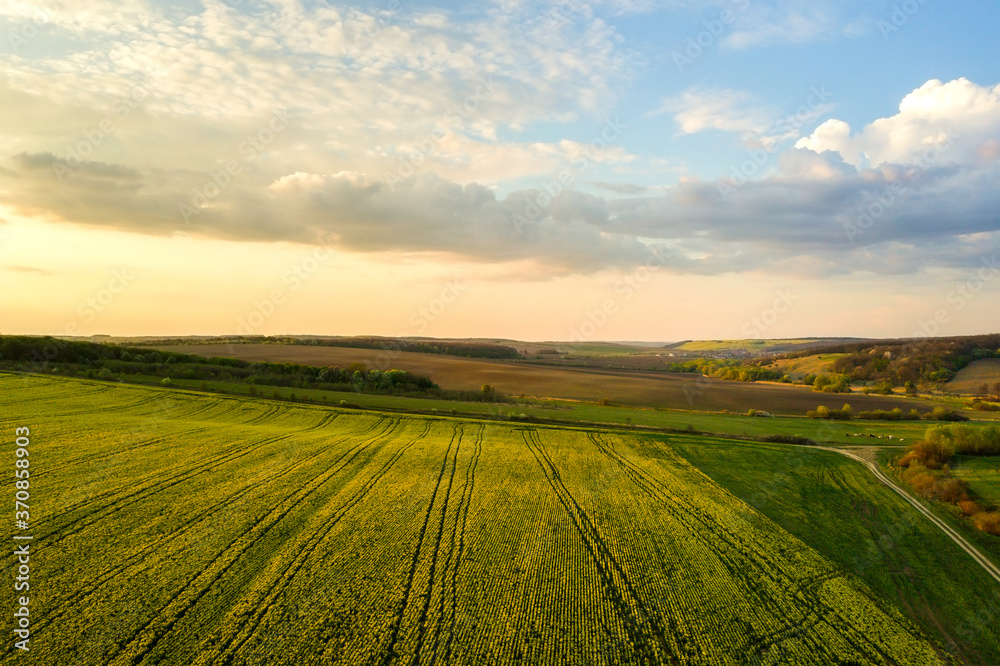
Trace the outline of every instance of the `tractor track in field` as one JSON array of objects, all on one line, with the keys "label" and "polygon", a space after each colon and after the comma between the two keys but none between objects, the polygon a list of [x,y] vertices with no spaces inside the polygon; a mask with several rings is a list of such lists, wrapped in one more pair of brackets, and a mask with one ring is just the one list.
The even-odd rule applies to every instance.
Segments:
[{"label": "tractor track in field", "polygon": [[1000,584],[1000,568],[948,524],[923,505],[912,495],[895,484],[876,464],[848,451],[832,447],[816,446],[815,448],[838,453],[864,465],[875,476],[877,480],[886,485],[942,531],[964,551],[995,580]]},{"label": "tractor track in field", "polygon": [[[474,452],[466,471],[455,527],[459,532],[458,543],[458,549],[453,566],[450,580],[451,600],[450,620],[448,624],[448,632],[445,648],[444,663],[450,663],[451,654],[457,616],[457,579],[465,549],[465,538],[467,526],[469,508],[475,487],[475,474],[481,454],[485,430],[485,426],[480,424],[476,439]],[[431,666],[436,663],[440,636],[440,624],[435,636]],[[440,614],[443,621],[444,615],[444,595],[442,592]],[[448,563],[446,563],[445,572],[447,578]],[[459,516],[461,520],[461,528],[458,527]],[[452,548],[454,551],[454,531]]]},{"label": "tractor track in field", "polygon": [[250,484],[223,500],[207,507],[199,513],[194,515],[171,532],[162,535],[139,551],[122,560],[115,566],[101,573],[99,577],[89,582],[86,586],[75,589],[73,593],[61,599],[60,607],[66,607],[64,611],[47,614],[39,623],[39,628],[43,628],[72,610],[69,606],[78,601],[86,599],[94,593],[102,590],[105,584],[117,577],[136,563],[143,560],[161,546],[172,541],[203,522],[217,512],[237,503],[250,492],[306,466],[325,453],[350,438],[346,437],[322,448],[293,465],[286,468],[282,473],[266,481],[260,481]]},{"label": "tractor track in field", "polygon": [[[754,576],[748,576],[746,572],[735,569],[725,553],[703,535],[707,532],[714,535],[735,552],[741,555],[743,561],[779,587],[791,585],[795,587],[795,598],[807,610],[806,615],[813,613],[832,627],[841,638],[861,654],[871,659],[876,654],[878,659],[887,660],[888,656],[867,636],[841,617],[837,610],[819,598],[816,588],[830,572],[808,579],[795,579],[788,575],[773,558],[768,557],[762,561],[757,558],[765,556],[763,552],[756,553],[757,557],[751,557],[740,545],[729,538],[719,525],[707,523],[681,495],[675,495],[658,480],[628,460],[609,445],[600,441],[597,435],[589,432],[588,436],[603,453],[619,464],[629,477],[653,499],[658,501],[712,552],[716,555],[720,563],[728,569],[736,580],[742,580],[766,604],[769,594],[754,583]],[[787,627],[756,638],[747,646],[748,652],[768,648],[779,642],[779,637],[789,631]],[[774,616],[781,617],[785,613],[775,606]],[[829,621],[833,618],[839,619],[841,624],[835,625]],[[678,510],[678,506],[686,509],[683,516]],[[774,568],[764,567],[764,562],[770,563]],[[834,572],[829,578],[835,578],[840,572]],[[700,529],[691,522],[698,522]],[[816,646],[822,653],[822,646]]]},{"label": "tractor track in field", "polygon": [[[61,470],[114,457],[124,452],[118,450],[98,453],[73,459],[61,465],[55,465],[31,476],[37,478],[42,477]],[[207,426],[182,431],[178,431],[159,437],[155,437],[130,447],[128,451],[132,451],[161,443],[174,438],[190,436],[211,429]],[[72,505],[66,508],[71,509]]]},{"label": "tractor track in field", "polygon": [[[230,544],[174,593],[160,611],[135,632],[108,660],[108,664],[135,666],[154,650],[159,642],[240,559],[242,555],[248,551],[270,532],[292,510],[350,464],[361,452],[390,435],[401,422],[395,418],[384,431],[355,447],[344,452],[328,470],[289,495],[256,523],[232,540]],[[137,648],[131,656],[123,655],[131,645],[138,642]],[[167,610],[176,603],[181,607],[168,614]],[[198,580],[208,578],[205,582],[199,585]],[[144,632],[151,633],[149,637],[142,637]],[[190,589],[186,599],[181,598]],[[239,541],[247,542],[237,547]],[[332,468],[343,460],[339,467]]]},{"label": "tractor track in field", "polygon": [[378,662],[381,666],[389,666],[397,655],[395,649],[404,617],[413,591],[414,580],[424,547],[424,543],[427,536],[427,529],[431,519],[438,494],[448,466],[448,461],[452,448],[460,437],[457,426],[455,426],[432,494],[430,499],[418,537],[418,542],[411,563],[403,596],[397,608],[396,614],[385,650]]},{"label": "tractor track in field", "polygon": [[[256,605],[257,609],[243,627],[219,649],[219,658],[224,659],[231,658],[254,633],[271,607],[273,602],[288,586],[307,560],[331,531],[371,490],[393,468],[409,449],[428,435],[430,431],[431,421],[426,421],[424,430],[412,440],[398,449],[350,498],[343,502],[333,511],[333,515],[310,537],[307,543],[269,588],[263,592],[261,601]],[[246,634],[240,639],[240,633]]]},{"label": "tractor track in field", "polygon": [[[39,540],[46,545],[39,547],[39,553],[63,541],[93,524],[109,517],[124,507],[143,500],[156,494],[165,489],[181,483],[211,470],[216,464],[225,464],[246,456],[258,448],[287,439],[292,435],[280,435],[266,438],[255,442],[252,448],[242,448],[238,445],[229,448],[224,452],[192,467],[186,467],[174,475],[155,482],[114,498],[114,502],[56,527],[55,530],[40,535]],[[70,526],[75,526],[74,530],[66,530]],[[39,524],[44,524],[50,521],[43,521]],[[58,538],[50,539],[51,535]]]},{"label": "tractor track in field", "polygon": [[332,412],[325,415],[316,425],[299,432],[314,432],[327,426],[343,414],[342,412]]},{"label": "tractor track in field", "polygon": [[[412,666],[419,666],[421,659],[421,654],[427,630],[427,620],[434,593],[435,583],[435,575],[441,550],[448,510],[458,462],[458,458],[464,433],[464,424],[457,427],[457,442],[454,451],[448,483],[441,512],[441,518],[438,526],[425,595],[423,595],[424,601],[418,621],[418,630],[417,639]],[[453,531],[444,569],[444,577],[447,578],[447,568],[454,554],[455,540]],[[436,627],[436,635],[440,636],[440,631],[443,615],[439,615]],[[443,580],[441,586],[441,604],[444,604],[444,586],[448,580]]]},{"label": "tractor track in field", "polygon": [[[177,472],[166,478],[161,478],[148,485],[122,493],[112,490],[76,503],[63,512],[82,510],[86,505],[96,501],[108,499],[110,503],[98,509],[58,526],[55,531],[47,534],[58,534],[58,539],[48,544],[57,543],[120,509],[122,500],[131,499],[125,506],[146,498],[174,485],[211,470],[215,465],[226,464],[245,456],[264,446],[293,437],[300,433],[292,432],[287,434],[265,438],[248,445],[236,443],[217,455],[199,461],[195,466],[179,466],[172,469]],[[363,436],[386,420],[382,419],[354,436]],[[76,529],[63,533],[64,529],[88,518],[92,519]],[[52,519],[45,519],[38,523],[43,526]]]},{"label": "tractor track in field", "polygon": [[[653,646],[654,641],[663,657],[669,659],[672,664],[680,663],[667,644],[663,630],[654,614],[650,612],[631,580],[588,516],[566,487],[554,463],[544,448],[536,430],[521,430],[526,445],[542,469],[543,474],[572,521],[602,580],[607,591],[613,599],[633,645],[640,646],[640,659],[646,663],[658,663],[656,651]],[[633,614],[632,605],[639,611]]]},{"label": "tractor track in field", "polygon": [[244,425],[255,425],[263,423],[267,421],[276,414],[286,408],[286,406],[282,404],[268,404],[265,411],[253,417],[244,423]]}]

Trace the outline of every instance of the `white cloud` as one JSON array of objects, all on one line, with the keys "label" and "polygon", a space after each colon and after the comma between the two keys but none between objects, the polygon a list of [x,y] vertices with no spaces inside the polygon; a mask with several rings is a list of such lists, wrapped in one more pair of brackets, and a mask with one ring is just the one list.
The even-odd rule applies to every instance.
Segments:
[{"label": "white cloud", "polygon": [[692,134],[711,129],[727,132],[750,133],[763,133],[773,122],[774,114],[760,107],[755,107],[752,96],[747,93],[735,90],[694,88],[684,92],[680,96],[665,100],[660,107],[650,115],[672,113],[682,132],[686,134]]},{"label": "white cloud", "polygon": [[886,163],[906,165],[920,164],[932,157],[934,162],[961,164],[975,163],[992,154],[991,147],[1000,137],[1000,86],[982,87],[964,78],[945,83],[932,79],[905,97],[899,105],[899,114],[876,120],[854,134],[844,121],[830,120],[820,126],[811,136],[801,139],[795,146],[819,152],[828,150],[840,153],[847,162],[859,167],[876,167]]},{"label": "white cloud", "polygon": [[830,38],[840,33],[839,20],[833,8],[822,3],[783,2],[772,6],[756,4],[743,14],[736,30],[725,38],[724,43],[729,48],[738,50],[780,43],[803,43]]}]

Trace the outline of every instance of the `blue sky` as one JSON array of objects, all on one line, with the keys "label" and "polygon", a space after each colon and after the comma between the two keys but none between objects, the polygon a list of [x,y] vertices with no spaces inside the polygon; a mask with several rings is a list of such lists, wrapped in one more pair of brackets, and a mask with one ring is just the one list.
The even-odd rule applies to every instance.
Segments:
[{"label": "blue sky", "polygon": [[[0,261],[2,332],[156,334],[233,333],[255,312],[252,332],[398,334],[565,339],[589,322],[587,338],[663,340],[706,337],[832,335],[907,336],[931,327],[946,335],[996,330],[1000,307],[992,264],[1000,232],[1000,56],[995,35],[1000,9],[996,3],[623,0],[543,2],[501,0],[473,5],[386,0],[362,4],[251,0],[159,2],[96,0],[82,10],[54,0],[11,0],[0,12]],[[142,275],[95,316],[84,304],[123,266]],[[469,287],[434,320],[414,316],[456,279]],[[747,325],[790,289],[801,296],[764,331]],[[325,256],[307,282],[283,279],[317,252]]]}]

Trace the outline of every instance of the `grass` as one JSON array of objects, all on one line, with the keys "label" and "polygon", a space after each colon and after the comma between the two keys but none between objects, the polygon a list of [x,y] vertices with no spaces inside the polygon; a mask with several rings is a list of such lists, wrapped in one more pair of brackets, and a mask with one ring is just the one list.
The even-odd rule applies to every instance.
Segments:
[{"label": "grass", "polygon": [[[478,421],[348,411],[248,398],[63,378],[0,374],[5,404],[0,430],[31,427],[33,570],[33,656],[38,663],[171,664],[433,663],[546,664],[944,664],[927,635],[898,610],[788,529],[740,500],[678,456],[674,447],[714,446],[714,439],[651,437]],[[13,586],[3,587],[0,604],[13,606]],[[0,660],[13,661],[11,641],[0,647]]]},{"label": "grass", "polygon": [[1000,620],[997,583],[969,559],[951,540],[872,476],[863,466],[835,453],[799,447],[690,438],[670,438],[671,446],[708,476],[851,574],[863,580],[882,603],[891,603],[917,619],[926,631],[934,633],[963,663],[988,665],[1000,663],[1000,634],[995,630]]},{"label": "grass", "polygon": [[994,384],[1000,381],[1000,359],[991,358],[987,359],[981,359],[973,362],[958,372],[955,378],[945,385],[945,390],[961,393],[972,394],[978,394],[982,385],[987,384],[992,394]]},{"label": "grass", "polygon": [[1000,457],[985,457],[957,456],[952,465],[952,471],[954,475],[968,482],[971,488],[975,493],[995,506],[1000,506]]},{"label": "grass", "polygon": [[833,362],[838,358],[847,354],[818,354],[809,356],[787,359],[780,359],[775,361],[767,367],[778,372],[789,375],[792,380],[799,381],[808,374],[816,374],[831,373],[833,369]]},{"label": "grass", "polygon": [[[407,411],[426,414],[455,415],[465,417],[491,419],[507,419],[511,415],[524,414],[543,422],[612,425],[672,429],[693,429],[704,432],[752,437],[773,434],[805,436],[815,440],[843,444],[867,444],[880,437],[885,444],[891,435],[894,442],[910,442],[920,438],[926,429],[927,422],[828,421],[796,417],[749,417],[744,415],[606,405],[590,402],[559,400],[515,400],[510,403],[483,403],[295,388],[258,386],[253,388],[263,397],[289,400],[293,394],[296,400],[339,407],[341,401],[367,409]],[[192,380],[173,380],[173,385],[180,388],[199,389],[238,395],[250,395],[251,385],[238,383]],[[125,377],[129,381],[160,384],[159,377],[135,375]],[[856,433],[864,435],[860,438],[849,436]]]}]

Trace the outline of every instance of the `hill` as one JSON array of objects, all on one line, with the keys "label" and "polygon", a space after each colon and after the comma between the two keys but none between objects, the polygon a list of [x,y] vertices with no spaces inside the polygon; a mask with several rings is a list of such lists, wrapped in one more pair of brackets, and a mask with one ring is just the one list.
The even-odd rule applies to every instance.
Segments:
[{"label": "hill", "polygon": [[1000,382],[1000,358],[986,358],[974,361],[957,372],[955,377],[945,385],[944,389],[951,392],[973,395],[1000,395],[1000,391],[997,387]]},{"label": "hill", "polygon": [[892,408],[929,410],[934,403],[897,397],[853,394],[823,394],[804,387],[723,381],[698,375],[565,367],[455,358],[432,354],[286,345],[183,345],[161,347],[163,351],[190,353],[206,356],[231,356],[250,362],[299,363],[315,366],[342,365],[359,362],[381,369],[395,368],[430,378],[444,389],[459,391],[474,391],[486,383],[505,394],[593,401],[605,399],[627,405],[699,410],[745,412],[750,409],[760,409],[775,413],[802,415],[822,404],[836,410],[849,401],[856,411]]},{"label": "hill", "polygon": [[[43,592],[31,597],[36,663],[99,663],[114,666],[160,664],[278,664],[327,663],[549,664],[946,664],[932,636],[908,619],[892,600],[875,598],[869,585],[691,466],[667,440],[587,431],[345,411],[60,378],[0,375],[0,390],[6,399],[2,428],[32,423],[30,466],[44,476],[36,491],[49,499],[32,515],[32,557]],[[13,586],[3,587],[0,603],[13,608]],[[11,641],[0,647],[0,659],[13,660]],[[980,601],[982,588],[971,585],[967,603]],[[893,497],[886,491],[872,497],[877,506]]]}]

